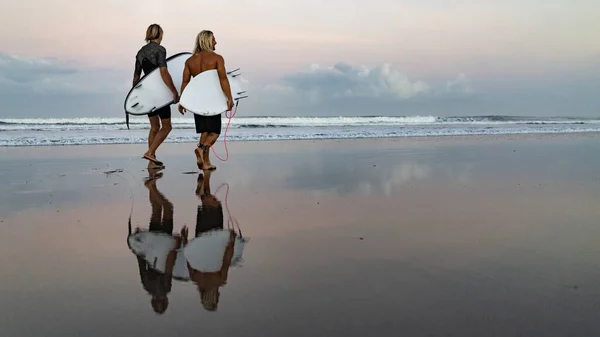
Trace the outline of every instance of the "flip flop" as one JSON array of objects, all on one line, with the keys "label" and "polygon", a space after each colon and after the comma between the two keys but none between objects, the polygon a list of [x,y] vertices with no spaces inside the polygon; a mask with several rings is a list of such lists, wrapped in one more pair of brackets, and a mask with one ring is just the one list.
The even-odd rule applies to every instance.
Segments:
[{"label": "flip flop", "polygon": [[155,164],[160,166],[164,166],[164,164],[160,161],[159,161],[154,157],[150,157],[149,155],[145,155],[141,158],[144,159],[146,159],[153,162]]}]

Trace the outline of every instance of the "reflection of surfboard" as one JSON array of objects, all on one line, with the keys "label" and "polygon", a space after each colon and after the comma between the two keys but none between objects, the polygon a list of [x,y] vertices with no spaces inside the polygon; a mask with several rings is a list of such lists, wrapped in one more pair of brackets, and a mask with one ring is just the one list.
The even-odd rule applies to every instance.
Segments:
[{"label": "reflection of surfboard", "polygon": [[173,278],[179,281],[188,281],[189,279],[189,271],[187,266],[187,262],[184,254],[183,249],[178,249],[177,252],[177,256],[175,264],[173,270]]},{"label": "reflection of surfboard", "polygon": [[236,266],[240,265],[243,260],[242,257],[244,248],[246,241],[245,239],[240,237],[241,236],[237,236],[235,239],[234,244],[234,251],[232,259],[231,266]]},{"label": "reflection of surfboard", "polygon": [[[195,114],[208,116],[221,114],[227,110],[227,99],[221,87],[218,75],[217,70],[209,70],[203,72],[192,78],[181,95],[179,103],[189,111]],[[243,87],[242,82],[240,78],[241,74],[236,73],[239,69],[227,73],[230,86],[232,98],[236,101],[246,97],[246,91]]]},{"label": "reflection of surfboard", "polygon": [[230,234],[229,230],[214,230],[202,234],[189,242],[184,249],[185,258],[192,268],[201,272],[215,272],[221,269],[225,251],[230,238]]},{"label": "reflection of surfboard", "polygon": [[144,258],[145,261],[154,269],[161,272],[165,271],[167,254],[175,248],[176,242],[172,236],[165,233],[151,232],[139,232],[128,237],[128,241],[133,252],[137,255]]},{"label": "reflection of surfboard", "polygon": [[[192,268],[201,272],[215,272],[221,269],[225,252],[230,239],[230,230],[222,229],[224,230],[215,230],[204,233],[190,241],[187,246],[183,249],[185,257]],[[245,239],[238,236],[234,241],[234,249],[231,266],[236,266],[241,262],[245,243]]]},{"label": "reflection of surfboard", "polygon": [[[126,113],[133,115],[145,115],[153,111],[169,105],[173,103],[173,94],[161,78],[159,67],[144,75],[131,89],[125,98],[124,107]],[[166,59],[168,71],[172,78],[174,86],[179,91],[181,87],[183,72],[186,60],[193,54],[189,52],[184,52],[173,55]]]},{"label": "reflection of surfboard", "polygon": [[[166,271],[166,260],[169,253],[175,248],[176,244],[175,238],[165,233],[149,232],[140,232],[128,236],[128,242],[133,252],[144,259],[154,269],[162,273]],[[189,271],[187,267],[187,263],[182,249],[178,249],[175,264],[173,268],[173,278],[182,281],[189,281]]]}]

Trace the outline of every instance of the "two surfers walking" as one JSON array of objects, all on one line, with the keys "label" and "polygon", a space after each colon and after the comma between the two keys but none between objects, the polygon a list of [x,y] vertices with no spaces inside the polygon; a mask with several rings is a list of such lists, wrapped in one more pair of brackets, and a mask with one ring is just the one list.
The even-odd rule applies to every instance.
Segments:
[{"label": "two surfers walking", "polygon": [[[214,51],[217,43],[213,33],[208,30],[204,30],[197,35],[193,55],[185,63],[180,93],[184,90],[192,78],[205,71],[212,70],[217,70],[220,86],[227,98],[227,112],[233,108],[233,99],[231,95],[230,85],[227,76],[223,57]],[[163,30],[159,25],[153,24],[148,27],[146,34],[146,45],[139,50],[136,59],[133,85],[138,81],[142,70],[146,74],[159,67],[161,76],[164,82],[173,93],[173,103],[177,104],[179,100],[179,95],[174,85],[166,64],[166,49],[160,45],[163,37]],[[210,162],[209,151],[210,147],[214,145],[221,132],[221,115],[203,116],[194,114],[196,134],[201,134],[197,147],[194,151],[198,168],[202,170],[214,170],[217,168]],[[164,167],[163,163],[156,158],[156,151],[172,130],[170,118],[171,116],[170,105],[152,112],[148,116],[151,126],[148,138],[148,149],[143,158],[149,160],[148,167],[153,168]],[[179,104],[178,110],[183,115],[187,110]]]}]

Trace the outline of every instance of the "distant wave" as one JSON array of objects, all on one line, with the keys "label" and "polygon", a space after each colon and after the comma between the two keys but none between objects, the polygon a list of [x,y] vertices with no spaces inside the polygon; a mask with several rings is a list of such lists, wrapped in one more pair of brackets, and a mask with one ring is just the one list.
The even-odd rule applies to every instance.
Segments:
[{"label": "distant wave", "polygon": [[[319,139],[345,139],[476,135],[528,134],[551,133],[600,132],[600,119],[586,118],[558,117],[472,116],[441,117],[423,116],[388,117],[379,116],[363,117],[236,117],[231,120],[230,130],[227,135],[227,141],[256,141]],[[146,117],[131,117],[130,122],[131,129],[127,130],[123,118],[54,118],[0,119],[0,146],[88,145],[93,144],[142,144],[147,142],[149,124]],[[186,116],[173,118],[174,129],[165,142],[197,142],[193,118]],[[224,129],[228,120],[224,119]]]},{"label": "distant wave", "polygon": [[[501,130],[481,129],[475,130],[453,129],[441,129],[436,131],[420,132],[412,130],[412,132],[386,132],[322,133],[285,135],[277,134],[228,135],[228,141],[266,141],[289,140],[347,139],[384,138],[452,136],[483,135],[535,134],[545,133],[549,134],[566,133],[600,132],[600,129],[588,130],[581,129],[528,130]],[[0,146],[46,146],[79,145],[122,144],[143,144],[147,143],[147,134],[142,135],[122,136],[86,136],[45,137],[38,138],[32,137],[16,137],[12,139],[0,139]],[[171,136],[164,142],[169,143],[193,143],[197,142],[197,135],[188,135],[186,136]]]},{"label": "distant wave", "polygon": [[[231,128],[275,128],[292,127],[371,126],[457,125],[479,125],[486,124],[490,125],[549,124],[600,124],[600,119],[563,117],[550,117],[488,116],[469,116],[445,117],[423,116],[401,116],[397,117],[372,116],[368,117],[234,117],[231,121]],[[0,131],[49,130],[121,130],[126,129],[124,118],[24,118],[22,119],[0,119]],[[193,129],[193,118],[172,118],[172,124],[183,129]],[[132,117],[130,121],[130,127],[137,129],[146,129],[150,127],[146,118]]]}]

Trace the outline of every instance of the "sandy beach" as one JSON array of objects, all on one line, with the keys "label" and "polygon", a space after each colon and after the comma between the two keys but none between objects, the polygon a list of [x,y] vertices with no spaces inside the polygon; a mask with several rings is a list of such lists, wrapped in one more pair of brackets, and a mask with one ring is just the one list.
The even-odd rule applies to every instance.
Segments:
[{"label": "sandy beach", "polygon": [[[113,145],[0,148],[0,246],[1,336],[55,337],[96,336],[313,336],[596,336],[600,334],[597,306],[600,295],[600,225],[599,133],[582,134],[397,138],[369,140],[320,140],[229,143],[229,161],[221,162],[211,155],[218,169],[205,179],[223,208],[224,225],[235,218],[246,241],[242,262],[229,268],[226,283],[220,287],[216,311],[205,310],[197,284],[171,279],[166,310],[157,315],[144,287],[136,256],[127,246],[130,225],[147,231],[157,194],[172,206],[174,233],[187,226],[192,240],[200,201],[196,194],[198,174],[193,155],[194,143],[167,143],[156,154],[166,165],[161,178],[145,184],[147,162],[141,158],[145,145]],[[217,145],[220,157],[226,156],[221,143]]]}]

